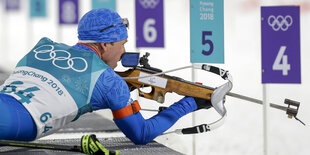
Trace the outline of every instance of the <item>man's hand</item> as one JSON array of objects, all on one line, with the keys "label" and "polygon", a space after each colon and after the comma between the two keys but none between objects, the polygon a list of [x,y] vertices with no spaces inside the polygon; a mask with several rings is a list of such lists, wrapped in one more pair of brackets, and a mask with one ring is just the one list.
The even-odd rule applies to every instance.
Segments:
[{"label": "man's hand", "polygon": [[[191,104],[195,104],[188,98],[193,98],[197,106],[197,109],[195,111],[202,109],[208,109],[212,107],[212,104],[210,100],[203,99],[201,98],[189,97],[185,97],[187,101],[193,103]],[[159,108],[159,112],[160,112],[168,108],[169,107],[160,106]],[[183,97],[182,101],[184,99]]]},{"label": "man's hand", "polygon": [[210,100],[206,100],[201,98],[195,98],[194,96],[194,99],[197,105],[197,110],[204,109],[208,109],[212,107],[212,104]]}]

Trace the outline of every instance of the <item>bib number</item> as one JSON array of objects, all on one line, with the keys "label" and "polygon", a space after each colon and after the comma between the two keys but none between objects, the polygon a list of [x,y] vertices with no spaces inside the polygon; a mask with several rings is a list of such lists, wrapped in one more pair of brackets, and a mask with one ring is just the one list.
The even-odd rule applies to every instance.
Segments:
[{"label": "bib number", "polygon": [[13,93],[20,97],[22,99],[18,100],[21,103],[25,103],[29,104],[31,102],[30,99],[35,95],[32,92],[40,90],[38,87],[34,86],[35,87],[30,87],[23,90],[17,90],[17,87],[22,85],[24,83],[21,81],[15,81],[10,84],[5,86],[0,92],[3,93]]},{"label": "bib number", "polygon": [[[22,81],[14,81],[7,85],[0,91],[2,93],[13,93],[20,97],[20,100],[17,100],[21,103],[25,103],[29,104],[31,103],[30,99],[34,96],[35,96],[32,92],[40,90],[38,87],[34,86],[35,87],[30,87],[23,90],[18,90],[18,86],[20,86],[24,84]],[[48,112],[44,112],[40,117],[40,121],[43,123],[47,122],[50,119],[48,118],[52,118],[52,114]],[[50,126],[47,126],[47,124],[44,128],[44,131],[41,133],[45,133],[54,127]]]}]

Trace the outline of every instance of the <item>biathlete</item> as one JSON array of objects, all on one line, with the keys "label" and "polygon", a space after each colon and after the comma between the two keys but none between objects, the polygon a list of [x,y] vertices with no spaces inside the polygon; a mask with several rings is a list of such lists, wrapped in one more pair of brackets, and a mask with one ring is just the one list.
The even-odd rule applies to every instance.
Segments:
[{"label": "biathlete", "polygon": [[[18,63],[16,67],[10,76],[0,88],[0,139],[26,141],[32,141],[41,137],[49,135],[55,132],[63,127],[67,124],[78,119],[83,114],[97,110],[110,108],[113,113],[114,121],[119,128],[130,140],[136,144],[145,144],[151,141],[171,127],[178,119],[187,114],[201,108],[211,107],[210,101],[204,100],[200,100],[190,97],[185,97],[161,112],[149,119],[144,119],[139,110],[139,103],[131,99],[129,89],[125,81],[113,71],[125,50],[124,44],[127,42],[127,34],[128,20],[121,18],[117,12],[107,9],[92,9],[82,17],[78,25],[78,43],[72,47],[61,43],[57,43],[47,38],[42,38],[29,53],[24,56]],[[134,111],[132,107],[136,107]]]}]

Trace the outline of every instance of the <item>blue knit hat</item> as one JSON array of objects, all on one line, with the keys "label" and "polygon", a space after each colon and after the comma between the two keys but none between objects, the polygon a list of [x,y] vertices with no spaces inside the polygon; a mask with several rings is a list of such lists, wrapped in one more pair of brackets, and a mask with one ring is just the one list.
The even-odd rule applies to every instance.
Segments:
[{"label": "blue knit hat", "polygon": [[90,11],[83,16],[79,22],[78,27],[78,36],[79,42],[89,43],[94,42],[114,42],[123,40],[127,38],[128,38],[127,31],[126,27],[128,26],[128,21],[121,18],[119,14],[113,10],[104,8],[99,8],[101,9],[94,9]]}]

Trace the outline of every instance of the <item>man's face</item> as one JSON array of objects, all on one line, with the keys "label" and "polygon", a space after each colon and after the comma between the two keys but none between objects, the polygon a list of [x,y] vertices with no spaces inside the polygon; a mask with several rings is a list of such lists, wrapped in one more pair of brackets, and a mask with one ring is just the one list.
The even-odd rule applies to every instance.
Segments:
[{"label": "man's face", "polygon": [[122,55],[126,52],[125,49],[124,45],[127,41],[127,39],[126,39],[112,43],[102,43],[105,49],[101,57],[102,60],[113,69],[117,67],[117,62],[120,61]]}]

